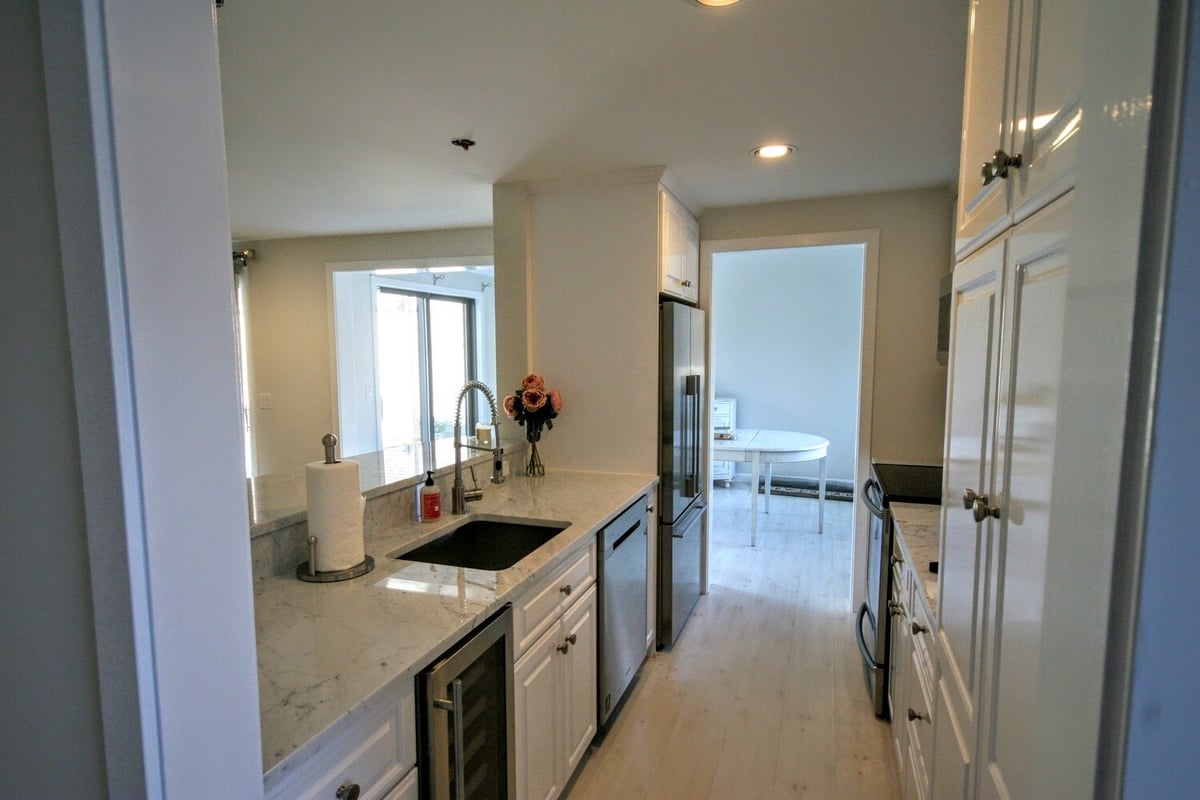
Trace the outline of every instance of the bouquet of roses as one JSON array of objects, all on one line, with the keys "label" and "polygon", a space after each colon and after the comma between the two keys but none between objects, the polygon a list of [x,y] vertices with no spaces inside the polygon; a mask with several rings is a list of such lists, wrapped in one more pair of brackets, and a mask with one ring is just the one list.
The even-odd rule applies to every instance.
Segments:
[{"label": "bouquet of roses", "polygon": [[503,401],[503,406],[507,416],[525,427],[527,441],[532,443],[540,440],[542,428],[552,429],[554,419],[563,408],[563,398],[557,390],[547,390],[544,378],[536,374],[530,374],[523,380],[521,388],[514,394],[506,396]]},{"label": "bouquet of roses", "polygon": [[553,420],[563,408],[563,400],[561,394],[556,390],[547,391],[543,377],[536,374],[530,374],[523,380],[521,388],[515,394],[506,396],[503,401],[504,410],[509,418],[515,420],[526,429],[526,439],[530,443],[526,474],[532,476],[544,475],[544,469],[537,447],[543,427],[549,429],[553,427]]}]

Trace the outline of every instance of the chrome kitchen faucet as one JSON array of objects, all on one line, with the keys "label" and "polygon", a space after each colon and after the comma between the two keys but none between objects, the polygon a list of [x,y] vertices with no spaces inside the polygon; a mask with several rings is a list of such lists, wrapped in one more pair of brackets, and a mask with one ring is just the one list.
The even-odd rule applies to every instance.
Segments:
[{"label": "chrome kitchen faucet", "polygon": [[[490,450],[493,457],[491,482],[497,485],[504,482],[502,463],[503,450],[500,446],[499,439],[497,406],[494,394],[482,381],[473,380],[463,384],[455,404],[454,437],[455,466],[452,490],[452,499],[451,514],[465,514],[467,502],[481,499],[484,491],[477,487],[470,490],[465,489],[462,477],[462,464],[461,453],[463,447],[474,450]],[[461,414],[463,401],[468,392],[473,389],[480,391],[485,395],[490,407],[493,432],[491,447],[483,447],[462,441],[462,429]]]}]

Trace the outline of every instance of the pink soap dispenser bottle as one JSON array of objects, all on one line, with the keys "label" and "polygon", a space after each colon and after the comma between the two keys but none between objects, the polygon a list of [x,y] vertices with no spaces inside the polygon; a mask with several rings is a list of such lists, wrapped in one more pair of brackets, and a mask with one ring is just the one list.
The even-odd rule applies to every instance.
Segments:
[{"label": "pink soap dispenser bottle", "polygon": [[434,482],[432,471],[427,471],[427,478],[420,490],[420,521],[427,522],[438,520],[441,514],[441,492]]}]

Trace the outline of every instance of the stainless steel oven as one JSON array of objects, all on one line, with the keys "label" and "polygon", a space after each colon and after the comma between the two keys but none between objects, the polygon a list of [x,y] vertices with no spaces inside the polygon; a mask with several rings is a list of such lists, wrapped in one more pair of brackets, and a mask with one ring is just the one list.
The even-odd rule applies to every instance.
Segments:
[{"label": "stainless steel oven", "polygon": [[515,780],[512,618],[511,607],[506,605],[417,676],[421,796],[425,800],[502,800],[515,796]]},{"label": "stainless steel oven", "polygon": [[887,611],[891,587],[891,562],[893,551],[894,525],[890,505],[899,502],[939,504],[941,496],[941,466],[872,463],[870,477],[863,486],[861,498],[870,515],[865,599],[857,614],[855,635],[864,662],[868,685],[876,716],[888,719],[888,677],[890,665],[890,615]]}]

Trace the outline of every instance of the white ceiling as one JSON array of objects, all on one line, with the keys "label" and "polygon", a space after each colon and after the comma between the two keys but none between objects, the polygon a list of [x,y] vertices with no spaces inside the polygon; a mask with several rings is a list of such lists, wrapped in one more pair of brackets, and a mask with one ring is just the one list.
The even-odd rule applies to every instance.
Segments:
[{"label": "white ceiling", "polygon": [[[957,171],[967,8],[966,0],[745,0],[737,6],[709,10],[685,0],[228,0],[218,13],[232,221],[235,239],[450,228],[491,224],[491,185],[499,181],[554,178],[657,165],[667,166],[692,210],[951,183]],[[762,163],[747,155],[752,147],[776,139],[796,144],[796,154],[783,163]],[[467,153],[449,143],[457,136],[478,141]]]}]

